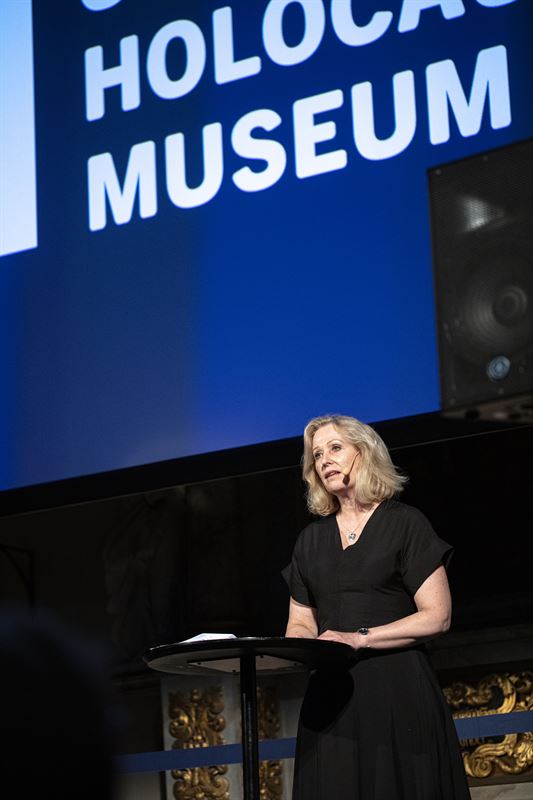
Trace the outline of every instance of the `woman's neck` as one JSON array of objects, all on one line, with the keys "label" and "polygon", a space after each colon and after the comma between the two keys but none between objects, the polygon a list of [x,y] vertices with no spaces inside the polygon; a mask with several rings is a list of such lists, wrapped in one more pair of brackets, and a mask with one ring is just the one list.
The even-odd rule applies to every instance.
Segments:
[{"label": "woman's neck", "polygon": [[338,496],[339,504],[339,510],[336,515],[343,517],[352,517],[350,518],[358,517],[362,515],[370,509],[361,505],[357,500],[353,494],[348,495],[342,495]]}]

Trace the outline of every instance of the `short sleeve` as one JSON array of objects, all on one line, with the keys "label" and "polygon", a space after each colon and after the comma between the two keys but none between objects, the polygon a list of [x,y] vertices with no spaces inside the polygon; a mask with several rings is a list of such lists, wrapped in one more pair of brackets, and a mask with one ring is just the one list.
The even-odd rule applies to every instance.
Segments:
[{"label": "short sleeve", "polygon": [[293,553],[291,562],[281,571],[281,573],[288,586],[291,597],[301,604],[311,607],[317,607],[312,593],[305,579],[304,558],[302,550],[302,542],[300,537],[295,546]]},{"label": "short sleeve", "polygon": [[424,582],[439,566],[444,565],[447,570],[453,551],[453,547],[438,536],[425,516],[421,512],[412,509],[413,515],[408,524],[401,555],[401,569],[403,582],[409,593],[413,596]]}]

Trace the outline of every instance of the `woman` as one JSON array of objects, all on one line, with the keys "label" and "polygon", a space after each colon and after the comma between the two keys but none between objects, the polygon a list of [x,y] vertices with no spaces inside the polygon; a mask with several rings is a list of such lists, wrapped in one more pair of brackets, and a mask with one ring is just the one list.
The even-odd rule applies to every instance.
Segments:
[{"label": "woman", "polygon": [[311,420],[304,431],[303,475],[308,487],[308,508],[321,518],[303,529],[296,543],[291,564],[284,572],[291,594],[286,636],[321,639],[346,643],[358,651],[355,666],[343,673],[321,670],[312,674],[302,706],[298,731],[293,800],[465,800],[470,797],[452,717],[424,650],[423,642],[444,633],[450,626],[451,602],[445,568],[453,549],[436,535],[421,511],[392,499],[400,492],[405,479],[396,472],[384,443],[372,428],[348,416],[325,416]]}]

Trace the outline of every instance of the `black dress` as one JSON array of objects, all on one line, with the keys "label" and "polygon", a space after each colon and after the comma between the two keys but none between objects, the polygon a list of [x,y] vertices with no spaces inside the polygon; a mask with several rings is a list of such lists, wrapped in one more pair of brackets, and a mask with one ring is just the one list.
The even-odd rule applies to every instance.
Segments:
[{"label": "black dress", "polygon": [[[293,800],[467,800],[470,796],[460,755],[455,725],[423,645],[392,650],[359,649],[357,663],[347,672],[316,671],[311,675],[300,713],[296,753]],[[448,563],[453,548],[436,535],[423,513],[412,507],[390,499],[380,504],[368,520],[357,542],[343,551],[335,516],[325,517],[304,528],[296,543],[291,564],[283,571],[294,600],[317,609],[319,634],[328,629],[353,632],[362,626],[377,627],[416,612],[413,596],[424,581],[439,565]]]}]

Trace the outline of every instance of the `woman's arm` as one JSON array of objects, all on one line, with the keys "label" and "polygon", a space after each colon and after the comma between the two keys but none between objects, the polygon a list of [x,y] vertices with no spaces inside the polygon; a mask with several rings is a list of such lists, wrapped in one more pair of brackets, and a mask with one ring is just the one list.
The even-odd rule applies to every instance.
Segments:
[{"label": "woman's arm", "polygon": [[384,649],[405,647],[437,637],[449,629],[451,618],[451,598],[445,568],[441,565],[427,578],[414,595],[414,599],[417,611],[410,615],[385,625],[370,628],[367,636],[356,632],[348,633],[334,631],[326,631],[317,638],[347,643],[356,649],[368,647],[375,649]]},{"label": "woman's arm", "polygon": [[305,638],[309,638],[313,639],[317,638],[318,631],[316,609],[311,607],[306,606],[298,602],[291,597],[289,609],[289,617],[285,637]]}]

